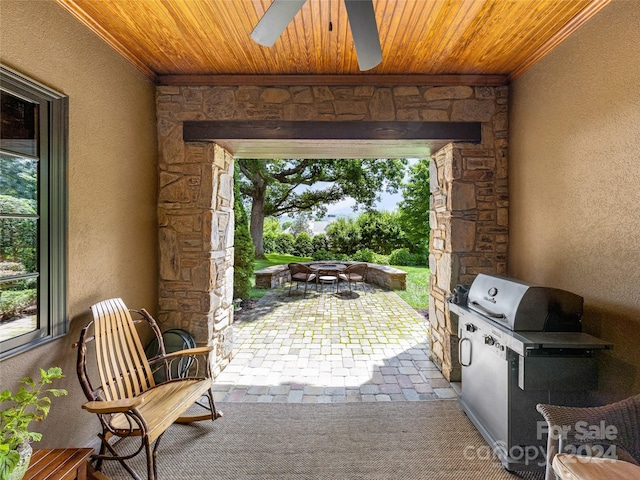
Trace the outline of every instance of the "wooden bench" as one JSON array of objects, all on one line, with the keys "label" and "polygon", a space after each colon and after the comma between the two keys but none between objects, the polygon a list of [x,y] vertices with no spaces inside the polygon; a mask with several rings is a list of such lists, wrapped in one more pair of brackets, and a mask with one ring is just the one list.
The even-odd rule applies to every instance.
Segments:
[{"label": "wooden bench", "polygon": [[[157,473],[155,459],[160,438],[173,423],[187,423],[204,420],[214,420],[222,415],[215,407],[211,390],[212,381],[208,357],[211,347],[195,348],[166,354],[160,330],[155,321],[145,310],[130,311],[121,299],[116,298],[101,302],[91,307],[93,321],[82,330],[79,343],[77,371],[82,388],[88,400],[81,408],[98,415],[102,428],[102,433],[98,434],[101,444],[99,453],[92,456],[99,472],[103,460],[117,460],[135,479],[140,477],[124,462],[144,450],[147,458],[147,476],[149,480],[155,480]],[[146,320],[158,340],[159,352],[156,357],[147,360],[135,324]],[[109,441],[114,437],[140,437],[140,444],[135,453],[120,455]],[[87,366],[87,345],[95,339],[95,357],[99,381],[97,389],[87,373],[95,370]],[[196,403],[206,409],[206,414],[184,415]],[[172,368],[174,362],[187,362],[188,368]],[[162,371],[162,382],[156,383],[154,376],[158,371]],[[185,372],[185,376],[172,378],[176,371]],[[203,396],[207,398],[208,405],[198,403]],[[135,312],[139,318],[137,322],[132,319],[131,312]],[[93,326],[93,336],[89,336],[89,330]]]}]

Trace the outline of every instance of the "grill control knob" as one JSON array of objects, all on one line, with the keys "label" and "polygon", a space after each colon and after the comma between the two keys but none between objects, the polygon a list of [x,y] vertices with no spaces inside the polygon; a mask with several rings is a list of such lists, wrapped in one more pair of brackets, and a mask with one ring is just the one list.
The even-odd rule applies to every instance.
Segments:
[{"label": "grill control knob", "polygon": [[474,333],[472,332],[474,332],[478,329],[477,328],[474,324],[470,323],[468,323],[465,325],[466,331]]},{"label": "grill control knob", "polygon": [[485,336],[484,337],[484,343],[487,345],[491,346],[495,344],[495,340],[492,336],[488,335],[487,335]]}]

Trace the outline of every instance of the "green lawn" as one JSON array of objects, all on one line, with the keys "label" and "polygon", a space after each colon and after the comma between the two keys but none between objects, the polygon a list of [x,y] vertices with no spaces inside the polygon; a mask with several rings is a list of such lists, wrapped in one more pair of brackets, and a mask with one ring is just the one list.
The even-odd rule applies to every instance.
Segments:
[{"label": "green lawn", "polygon": [[430,275],[430,271],[428,267],[424,266],[419,267],[405,266],[395,266],[393,267],[407,272],[406,287],[406,291],[398,290],[394,291],[409,304],[414,308],[419,309],[424,309],[428,308],[429,279]]},{"label": "green lawn", "polygon": [[[426,267],[395,266],[393,267],[407,272],[407,288],[404,292],[399,290],[395,292],[404,299],[408,304],[417,309],[424,309],[428,308],[428,294],[430,270]],[[266,254],[267,259],[254,261],[254,272],[275,265],[287,264],[293,262],[301,262],[310,261],[312,258],[304,257],[298,257],[290,255]],[[255,276],[252,280],[252,287],[249,293],[249,297],[255,299],[260,298],[266,294],[268,290],[264,289],[255,288]]]}]

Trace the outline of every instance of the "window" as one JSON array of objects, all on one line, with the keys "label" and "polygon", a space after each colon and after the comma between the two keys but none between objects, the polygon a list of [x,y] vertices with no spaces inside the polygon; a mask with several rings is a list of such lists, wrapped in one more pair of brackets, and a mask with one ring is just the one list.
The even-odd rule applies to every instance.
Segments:
[{"label": "window", "polygon": [[66,186],[68,106],[67,97],[25,78],[12,70],[0,66],[0,318],[0,358],[6,358],[67,333],[66,302],[66,219],[67,215]]}]

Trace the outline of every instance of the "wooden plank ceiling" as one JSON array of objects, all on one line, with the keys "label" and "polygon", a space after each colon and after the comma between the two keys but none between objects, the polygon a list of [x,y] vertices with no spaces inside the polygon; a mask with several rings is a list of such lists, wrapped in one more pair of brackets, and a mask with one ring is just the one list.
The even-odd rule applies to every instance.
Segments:
[{"label": "wooden plank ceiling", "polygon": [[250,34],[272,0],[55,0],[153,80],[159,83],[229,83],[241,84],[252,79],[286,78],[290,84],[292,76],[322,76],[317,78],[331,79],[338,76],[362,83],[372,78],[396,79],[394,83],[402,83],[403,78],[417,85],[416,79],[437,75],[447,79],[455,75],[494,76],[484,83],[504,83],[520,75],[605,6],[610,0],[373,0],[383,53],[383,63],[365,73],[359,71],[343,0],[308,0],[273,47],[263,47],[251,40]]}]

